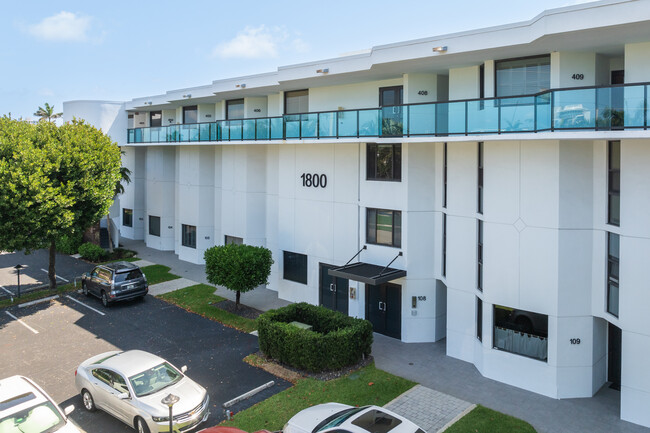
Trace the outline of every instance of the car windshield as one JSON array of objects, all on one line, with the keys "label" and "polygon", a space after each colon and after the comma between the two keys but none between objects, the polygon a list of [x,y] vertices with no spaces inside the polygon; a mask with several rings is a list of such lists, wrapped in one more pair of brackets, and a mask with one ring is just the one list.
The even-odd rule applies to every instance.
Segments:
[{"label": "car windshield", "polygon": [[15,413],[0,419],[0,433],[47,433],[54,432],[64,427],[65,423],[59,411],[48,401]]},{"label": "car windshield", "polygon": [[122,272],[116,273],[114,278],[116,283],[133,280],[142,278],[144,276],[143,275],[140,269],[136,269],[126,272]]},{"label": "car windshield", "polygon": [[324,430],[341,425],[343,423],[352,416],[363,410],[367,407],[362,407],[358,408],[354,407],[337,413],[329,417],[319,424],[313,431],[313,433]]},{"label": "car windshield", "polygon": [[164,363],[130,377],[129,380],[136,396],[139,397],[155,393],[177,382],[182,378],[182,374],[168,363],[164,361]]}]

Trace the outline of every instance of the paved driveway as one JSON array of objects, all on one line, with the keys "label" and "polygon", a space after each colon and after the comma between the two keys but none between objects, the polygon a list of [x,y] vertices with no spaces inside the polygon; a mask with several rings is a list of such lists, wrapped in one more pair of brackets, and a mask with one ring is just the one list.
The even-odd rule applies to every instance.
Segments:
[{"label": "paved driveway", "polygon": [[246,355],[258,350],[257,338],[193,314],[148,295],[145,300],[118,304],[105,309],[98,299],[75,293],[55,301],[24,308],[13,307],[7,310],[0,310],[0,378],[20,374],[32,378],[46,390],[62,408],[74,403],[76,409],[70,417],[88,433],[112,433],[134,431],[104,412],[89,413],[84,410],[74,384],[74,369],[84,360],[93,355],[110,350],[142,349],[157,354],[178,366],[187,365],[189,377],[207,388],[211,401],[211,416],[201,428],[217,424],[224,418],[223,403],[272,380],[276,385],[233,407],[233,412],[238,412],[290,386],[290,384],[241,361]]}]

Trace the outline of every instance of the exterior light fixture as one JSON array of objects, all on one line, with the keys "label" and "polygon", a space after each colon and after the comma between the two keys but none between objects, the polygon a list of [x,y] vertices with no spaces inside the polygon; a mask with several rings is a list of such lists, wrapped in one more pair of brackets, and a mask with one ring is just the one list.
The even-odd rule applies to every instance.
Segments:
[{"label": "exterior light fixture", "polygon": [[448,47],[446,46],[437,46],[439,47],[435,47],[431,50],[434,52],[441,53],[447,52]]},{"label": "exterior light fixture", "polygon": [[322,68],[324,69],[320,69],[316,70],[316,73],[320,73],[325,74],[329,73],[329,68]]},{"label": "exterior light fixture", "polygon": [[192,97],[192,95],[190,94],[186,94],[181,97],[186,98],[188,99]]},{"label": "exterior light fixture", "polygon": [[239,88],[246,88],[246,84],[244,83],[240,84],[238,84],[234,87]]},{"label": "exterior light fixture", "polygon": [[179,401],[180,399],[181,398],[171,393],[161,400],[161,403],[169,407],[169,432],[171,433],[173,430],[173,422],[172,409],[173,405]]}]

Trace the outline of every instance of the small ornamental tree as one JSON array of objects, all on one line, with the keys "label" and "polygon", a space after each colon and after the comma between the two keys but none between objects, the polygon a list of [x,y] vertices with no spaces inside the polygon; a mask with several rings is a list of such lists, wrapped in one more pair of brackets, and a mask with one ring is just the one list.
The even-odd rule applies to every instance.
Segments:
[{"label": "small ornamental tree", "polygon": [[271,251],[263,247],[259,247],[242,244],[229,244],[222,246],[215,246],[205,251],[204,257],[206,264],[206,273],[208,281],[213,284],[219,285],[236,292],[236,308],[239,309],[241,292],[247,292],[263,284],[267,284],[273,262]]}]

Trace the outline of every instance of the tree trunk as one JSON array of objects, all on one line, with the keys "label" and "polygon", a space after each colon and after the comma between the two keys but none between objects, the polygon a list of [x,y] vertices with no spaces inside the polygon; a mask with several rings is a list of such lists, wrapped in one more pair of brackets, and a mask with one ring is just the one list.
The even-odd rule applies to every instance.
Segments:
[{"label": "tree trunk", "polygon": [[240,297],[241,293],[242,292],[238,291],[236,293],[236,310],[238,310],[240,305]]},{"label": "tree trunk", "polygon": [[109,249],[109,253],[113,254],[113,245],[112,241],[110,224],[111,224],[110,218],[110,214],[107,214],[106,219],[107,217],[107,221],[108,239]]},{"label": "tree trunk", "polygon": [[49,263],[48,272],[49,286],[50,290],[56,290],[56,274],[55,270],[56,252],[56,245],[54,240],[52,240],[49,250]]}]

